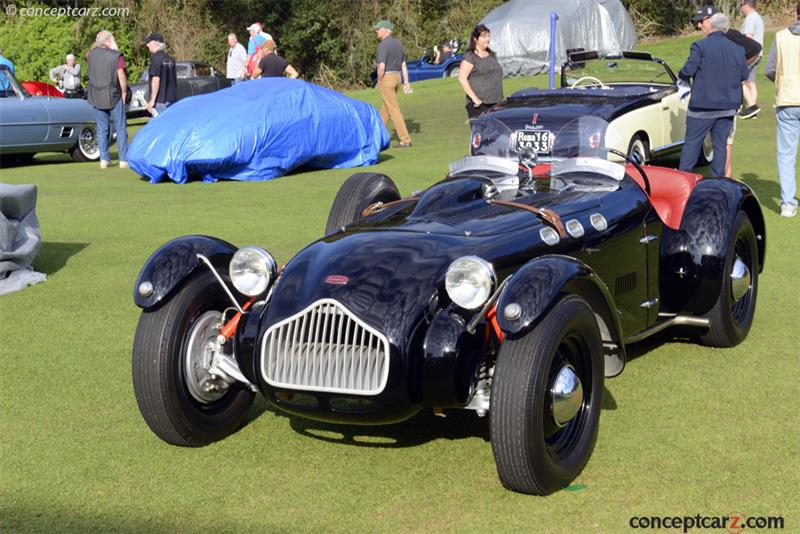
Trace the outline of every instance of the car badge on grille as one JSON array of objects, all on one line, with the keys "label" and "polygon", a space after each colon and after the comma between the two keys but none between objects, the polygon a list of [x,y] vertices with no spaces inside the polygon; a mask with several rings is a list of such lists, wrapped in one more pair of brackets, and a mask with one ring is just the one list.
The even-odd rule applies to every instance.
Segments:
[{"label": "car badge on grille", "polygon": [[534,113],[532,120],[532,125],[535,126],[537,125],[539,113]]},{"label": "car badge on grille", "polygon": [[350,279],[346,276],[342,275],[330,275],[326,277],[325,282],[326,284],[337,285],[346,285]]}]

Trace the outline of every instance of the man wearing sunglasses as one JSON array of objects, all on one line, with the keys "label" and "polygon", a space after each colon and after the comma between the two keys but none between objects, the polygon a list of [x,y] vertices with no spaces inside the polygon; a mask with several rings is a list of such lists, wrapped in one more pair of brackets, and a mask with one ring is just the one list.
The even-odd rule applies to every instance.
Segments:
[{"label": "man wearing sunglasses", "polygon": [[246,68],[248,56],[246,51],[242,44],[238,42],[237,34],[231,33],[228,36],[229,51],[228,52],[226,66],[226,77],[230,80],[232,85],[245,80],[246,74]]}]

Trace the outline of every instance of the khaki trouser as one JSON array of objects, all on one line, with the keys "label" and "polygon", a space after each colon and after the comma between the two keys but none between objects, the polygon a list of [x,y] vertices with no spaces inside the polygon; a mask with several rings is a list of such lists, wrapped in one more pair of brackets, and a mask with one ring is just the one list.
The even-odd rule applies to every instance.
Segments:
[{"label": "khaki trouser", "polygon": [[378,87],[382,96],[383,104],[380,110],[380,114],[385,126],[391,118],[401,143],[410,143],[410,137],[402,114],[399,107],[396,93],[401,84],[401,77],[400,73],[394,72],[384,74],[383,78],[378,83]]}]

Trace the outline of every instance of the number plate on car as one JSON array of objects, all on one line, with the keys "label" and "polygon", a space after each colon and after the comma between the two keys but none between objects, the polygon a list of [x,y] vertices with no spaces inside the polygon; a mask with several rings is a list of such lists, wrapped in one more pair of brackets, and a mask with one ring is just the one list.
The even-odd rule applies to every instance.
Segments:
[{"label": "number plate on car", "polygon": [[547,154],[551,152],[551,132],[548,130],[518,130],[516,133],[516,146],[517,152],[527,148],[531,148],[536,151],[537,154]]}]

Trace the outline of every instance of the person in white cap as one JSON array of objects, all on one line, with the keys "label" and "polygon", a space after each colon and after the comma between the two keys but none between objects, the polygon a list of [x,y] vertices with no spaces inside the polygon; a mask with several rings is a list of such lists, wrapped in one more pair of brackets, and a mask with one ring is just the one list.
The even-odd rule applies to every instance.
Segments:
[{"label": "person in white cap", "polygon": [[82,88],[81,77],[81,68],[80,64],[76,62],[76,57],[71,53],[66,55],[66,63],[51,69],[49,75],[51,81],[56,82],[59,88],[64,94],[64,98],[84,98],[84,92]]},{"label": "person in white cap", "polygon": [[272,36],[268,33],[264,32],[260,22],[255,22],[248,27],[247,29],[250,34],[247,51],[248,55],[247,67],[248,75],[251,75],[261,57],[261,45],[268,40],[272,40]]}]

